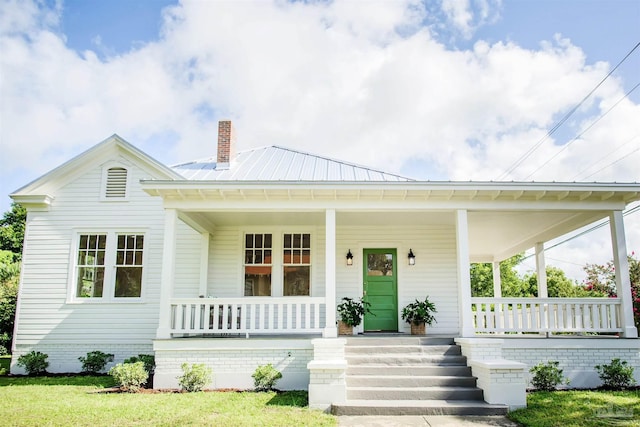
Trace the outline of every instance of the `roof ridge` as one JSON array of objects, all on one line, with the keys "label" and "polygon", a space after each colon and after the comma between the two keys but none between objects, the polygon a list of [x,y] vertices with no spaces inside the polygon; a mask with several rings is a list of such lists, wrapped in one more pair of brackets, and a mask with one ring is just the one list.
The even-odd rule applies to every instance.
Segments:
[{"label": "roof ridge", "polygon": [[270,146],[265,146],[260,148],[269,148],[271,147],[295,153],[314,157],[337,163],[342,164],[353,167],[364,169],[368,171],[376,172],[382,174],[396,177],[412,181],[416,180],[415,179],[407,177],[401,175],[380,170],[367,166],[342,160],[340,160],[326,156],[316,154],[286,147],[281,146],[277,145],[272,145]]}]

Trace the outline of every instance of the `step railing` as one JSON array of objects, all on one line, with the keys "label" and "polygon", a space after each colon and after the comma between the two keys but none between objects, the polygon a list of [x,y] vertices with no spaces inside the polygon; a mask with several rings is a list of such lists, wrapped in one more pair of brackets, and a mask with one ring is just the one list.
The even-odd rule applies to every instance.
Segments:
[{"label": "step railing", "polygon": [[176,298],[171,300],[170,332],[174,335],[179,334],[256,334],[285,334],[320,333],[323,329],[325,298],[321,297],[247,297],[243,298]]},{"label": "step railing", "polygon": [[579,333],[614,333],[622,331],[621,316],[621,302],[619,298],[471,298],[472,305],[473,321],[476,333],[563,333],[568,332]]}]

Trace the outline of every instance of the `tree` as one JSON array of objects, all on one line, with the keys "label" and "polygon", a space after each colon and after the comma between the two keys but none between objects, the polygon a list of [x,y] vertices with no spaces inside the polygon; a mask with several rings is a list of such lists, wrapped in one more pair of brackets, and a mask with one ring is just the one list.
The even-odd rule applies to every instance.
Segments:
[{"label": "tree", "polygon": [[22,206],[14,202],[11,206],[11,210],[4,213],[3,217],[0,221],[0,250],[9,251],[15,254],[16,261],[21,260],[23,245],[26,220],[26,209]]},{"label": "tree", "polygon": [[10,351],[11,347],[17,298],[20,269],[20,263],[15,261],[15,254],[9,251],[0,250],[0,355]]},{"label": "tree", "polygon": [[[583,297],[599,297],[606,296],[604,293],[593,290],[588,290],[566,277],[565,272],[557,267],[550,266],[546,267],[548,297],[578,298]],[[524,280],[530,296],[538,295],[537,273],[533,273],[525,276]]]},{"label": "tree", "polygon": [[[584,268],[587,278],[583,285],[586,290],[591,291],[599,292],[607,296],[614,297],[618,296],[615,284],[615,267],[612,260],[603,265],[593,264],[587,264]],[[640,328],[640,261],[635,256],[635,251],[628,256],[629,270],[634,315],[636,327]]]},{"label": "tree", "polygon": [[[500,272],[502,292],[503,296],[520,296],[519,290],[523,287],[523,282],[515,268],[524,258],[524,254],[520,253],[512,257],[500,262]],[[489,297],[493,296],[493,272],[491,263],[473,263],[470,268],[472,296],[477,297]]]}]

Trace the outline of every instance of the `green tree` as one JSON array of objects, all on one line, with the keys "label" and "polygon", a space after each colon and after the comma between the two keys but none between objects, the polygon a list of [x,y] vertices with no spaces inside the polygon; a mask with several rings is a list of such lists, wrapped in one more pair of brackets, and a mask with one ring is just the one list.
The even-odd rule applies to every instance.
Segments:
[{"label": "green tree", "polygon": [[20,268],[20,263],[15,260],[15,254],[9,251],[0,250],[0,354],[3,354],[11,350],[12,337],[16,307]]},{"label": "green tree", "polygon": [[[610,261],[605,264],[587,264],[584,268],[587,277],[583,284],[585,290],[592,292],[598,292],[605,296],[616,297],[617,293],[615,282],[615,267],[613,261]],[[640,261],[636,258],[635,251],[628,256],[629,272],[633,304],[634,315],[636,327],[640,328]]]},{"label": "green tree", "polygon": [[0,250],[10,251],[15,254],[16,260],[21,260],[24,238],[26,219],[26,209],[17,203],[12,203],[11,210],[4,213],[2,219],[0,219]]},{"label": "green tree", "polygon": [[[502,293],[503,296],[521,296],[519,291],[523,285],[523,280],[519,275],[515,268],[524,258],[524,254],[520,253],[512,257],[500,262],[500,270]],[[493,272],[491,263],[472,263],[470,269],[472,296],[477,297],[489,297],[493,296]]]},{"label": "green tree", "polygon": [[[577,298],[584,297],[601,297],[606,295],[601,292],[587,290],[576,282],[566,277],[565,272],[557,267],[550,266],[546,267],[547,283],[548,296],[551,297]],[[527,290],[531,296],[537,296],[538,288],[537,274],[533,273],[525,276],[524,280]]]}]

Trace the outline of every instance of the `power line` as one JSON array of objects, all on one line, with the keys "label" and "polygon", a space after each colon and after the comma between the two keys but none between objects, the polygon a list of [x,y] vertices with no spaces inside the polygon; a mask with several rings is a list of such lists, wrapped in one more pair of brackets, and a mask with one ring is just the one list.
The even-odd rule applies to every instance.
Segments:
[{"label": "power line", "polygon": [[636,152],[640,151],[640,147],[639,147],[634,150],[618,159],[611,163],[605,166],[591,174],[585,177],[584,180],[585,180],[594,175],[611,166],[628,157]]},{"label": "power line", "polygon": [[[570,241],[599,229],[609,224],[610,220],[606,219],[601,222],[595,225],[590,228],[557,243],[549,247],[544,248],[545,252]],[[623,212],[623,216],[627,216],[636,212],[640,212],[640,204]],[[534,256],[534,254],[526,256],[522,259],[524,260]]]},{"label": "power line", "polygon": [[619,67],[640,45],[639,41],[616,66],[591,90],[583,99],[566,114],[562,118],[559,122],[554,125],[538,142],[523,154],[520,158],[515,161],[513,165],[503,172],[496,180],[501,180],[516,169],[520,165],[538,148],[570,118],[578,109]]},{"label": "power line", "polygon": [[551,157],[536,169],[524,178],[525,180],[529,178],[549,163],[574,142],[580,138],[586,133],[602,119],[607,115],[621,102],[640,86],[640,81],[628,92],[623,96],[606,111],[602,114],[593,122],[585,129],[579,134],[573,138],[567,143]]},{"label": "power line", "polygon": [[[605,156],[601,158],[599,158],[594,162],[589,165],[583,169],[571,178],[570,181],[575,181],[577,177],[588,171],[590,169],[597,164],[600,163],[609,157],[610,157],[618,151],[633,141],[640,136],[639,134],[632,137],[623,144]],[[592,174],[582,179],[583,180],[594,174]],[[596,173],[601,170],[603,169],[599,169]],[[610,163],[607,167],[611,165]]]}]

